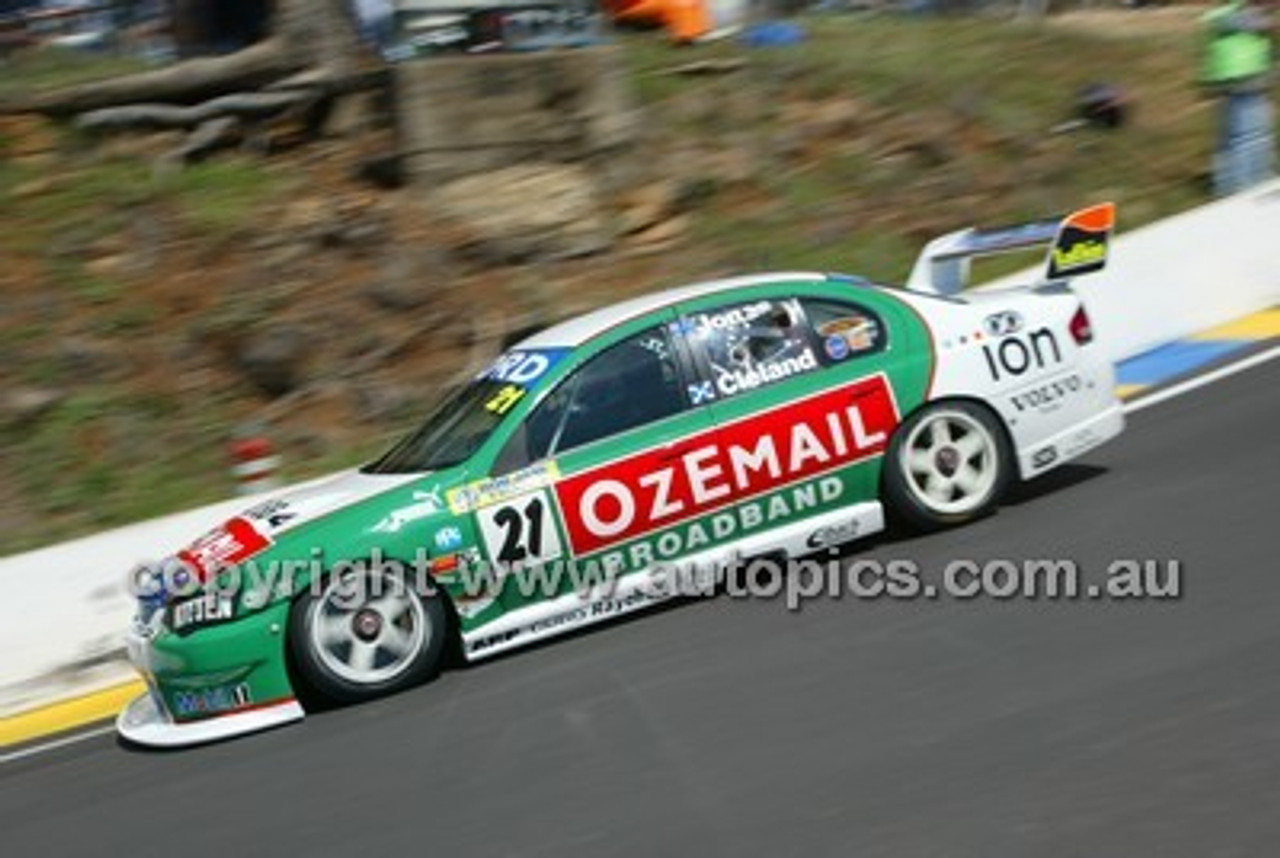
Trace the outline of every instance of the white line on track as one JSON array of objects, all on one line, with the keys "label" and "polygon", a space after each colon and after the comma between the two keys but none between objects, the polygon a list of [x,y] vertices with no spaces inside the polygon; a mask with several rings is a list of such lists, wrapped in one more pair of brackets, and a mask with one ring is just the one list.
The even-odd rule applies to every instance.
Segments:
[{"label": "white line on track", "polygon": [[5,764],[49,751],[81,742],[89,739],[113,733],[115,729],[115,725],[109,725],[78,733],[47,742],[23,748],[0,756],[0,764]]},{"label": "white line on track", "polygon": [[1246,370],[1280,356],[1280,346],[1276,346],[1261,352],[1256,353],[1202,375],[1195,376],[1182,382],[1160,390],[1149,396],[1140,396],[1124,405],[1124,413],[1134,413]]}]

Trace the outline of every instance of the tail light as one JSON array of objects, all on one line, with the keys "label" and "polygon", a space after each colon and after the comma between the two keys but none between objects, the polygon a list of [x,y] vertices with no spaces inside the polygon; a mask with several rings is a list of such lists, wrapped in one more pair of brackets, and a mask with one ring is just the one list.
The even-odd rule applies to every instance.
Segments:
[{"label": "tail light", "polygon": [[1083,346],[1093,341],[1093,333],[1091,321],[1084,307],[1080,306],[1071,319],[1069,325],[1069,331],[1078,346]]}]

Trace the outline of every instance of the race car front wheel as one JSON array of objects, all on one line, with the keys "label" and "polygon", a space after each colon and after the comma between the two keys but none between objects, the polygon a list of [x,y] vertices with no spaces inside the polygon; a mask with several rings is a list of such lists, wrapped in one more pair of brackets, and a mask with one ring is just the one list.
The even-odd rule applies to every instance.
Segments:
[{"label": "race car front wheel", "polygon": [[955,401],[931,404],[920,410],[900,426],[892,438],[885,463],[884,495],[892,511],[917,529],[930,530],[965,523],[989,513],[998,502],[1009,482],[1013,469],[1012,456],[1003,429],[994,415],[985,407],[969,402]]},{"label": "race car front wheel", "polygon": [[397,569],[370,565],[347,567],[328,576],[320,585],[295,600],[290,617],[289,638],[296,669],[309,687],[337,703],[356,702],[405,688],[431,677],[439,668],[446,634],[447,614],[438,596],[422,596]]}]

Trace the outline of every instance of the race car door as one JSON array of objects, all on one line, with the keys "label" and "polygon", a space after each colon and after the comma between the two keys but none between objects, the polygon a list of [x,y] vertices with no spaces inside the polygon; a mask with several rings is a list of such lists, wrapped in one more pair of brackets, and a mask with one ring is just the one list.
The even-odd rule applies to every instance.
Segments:
[{"label": "race car door", "polygon": [[619,576],[647,568],[660,559],[672,559],[681,553],[668,535],[690,511],[680,494],[688,489],[677,479],[681,453],[706,441],[713,431],[707,410],[693,403],[689,390],[690,370],[684,348],[664,321],[623,334],[568,375],[530,411],[498,456],[493,473],[497,477],[540,469],[547,488],[477,512],[486,560],[513,570],[518,587],[503,587],[503,606],[508,610],[573,591],[582,592],[602,576]]},{"label": "race car door", "polygon": [[698,375],[692,399],[707,405],[718,431],[742,533],[761,531],[876,497],[880,460],[898,416],[889,379],[893,359],[884,318],[865,301],[764,289],[748,300],[701,299],[681,306],[679,324],[685,334]]}]

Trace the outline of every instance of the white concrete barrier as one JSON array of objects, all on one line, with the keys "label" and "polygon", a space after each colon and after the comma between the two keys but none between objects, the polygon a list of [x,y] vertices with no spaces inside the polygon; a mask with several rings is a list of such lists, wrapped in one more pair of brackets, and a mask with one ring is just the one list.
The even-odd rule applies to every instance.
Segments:
[{"label": "white concrete barrier", "polygon": [[[132,607],[126,588],[126,574],[138,561],[151,560],[188,542],[250,503],[239,498],[0,560],[0,704],[0,715],[133,676],[118,654]],[[1116,237],[1108,268],[1075,284],[1087,301],[1098,338],[1116,362],[1169,341],[1280,303],[1280,180],[1245,194],[1220,201]],[[984,287],[995,288],[1029,282],[1037,272],[1022,272]]]},{"label": "white concrete barrier", "polygon": [[0,559],[0,586],[5,594],[0,607],[0,715],[64,694],[90,690],[93,686],[131,678],[131,671],[122,660],[123,634],[133,609],[125,576],[139,561],[163,559],[163,553],[180,547],[251,502],[240,498]]}]

